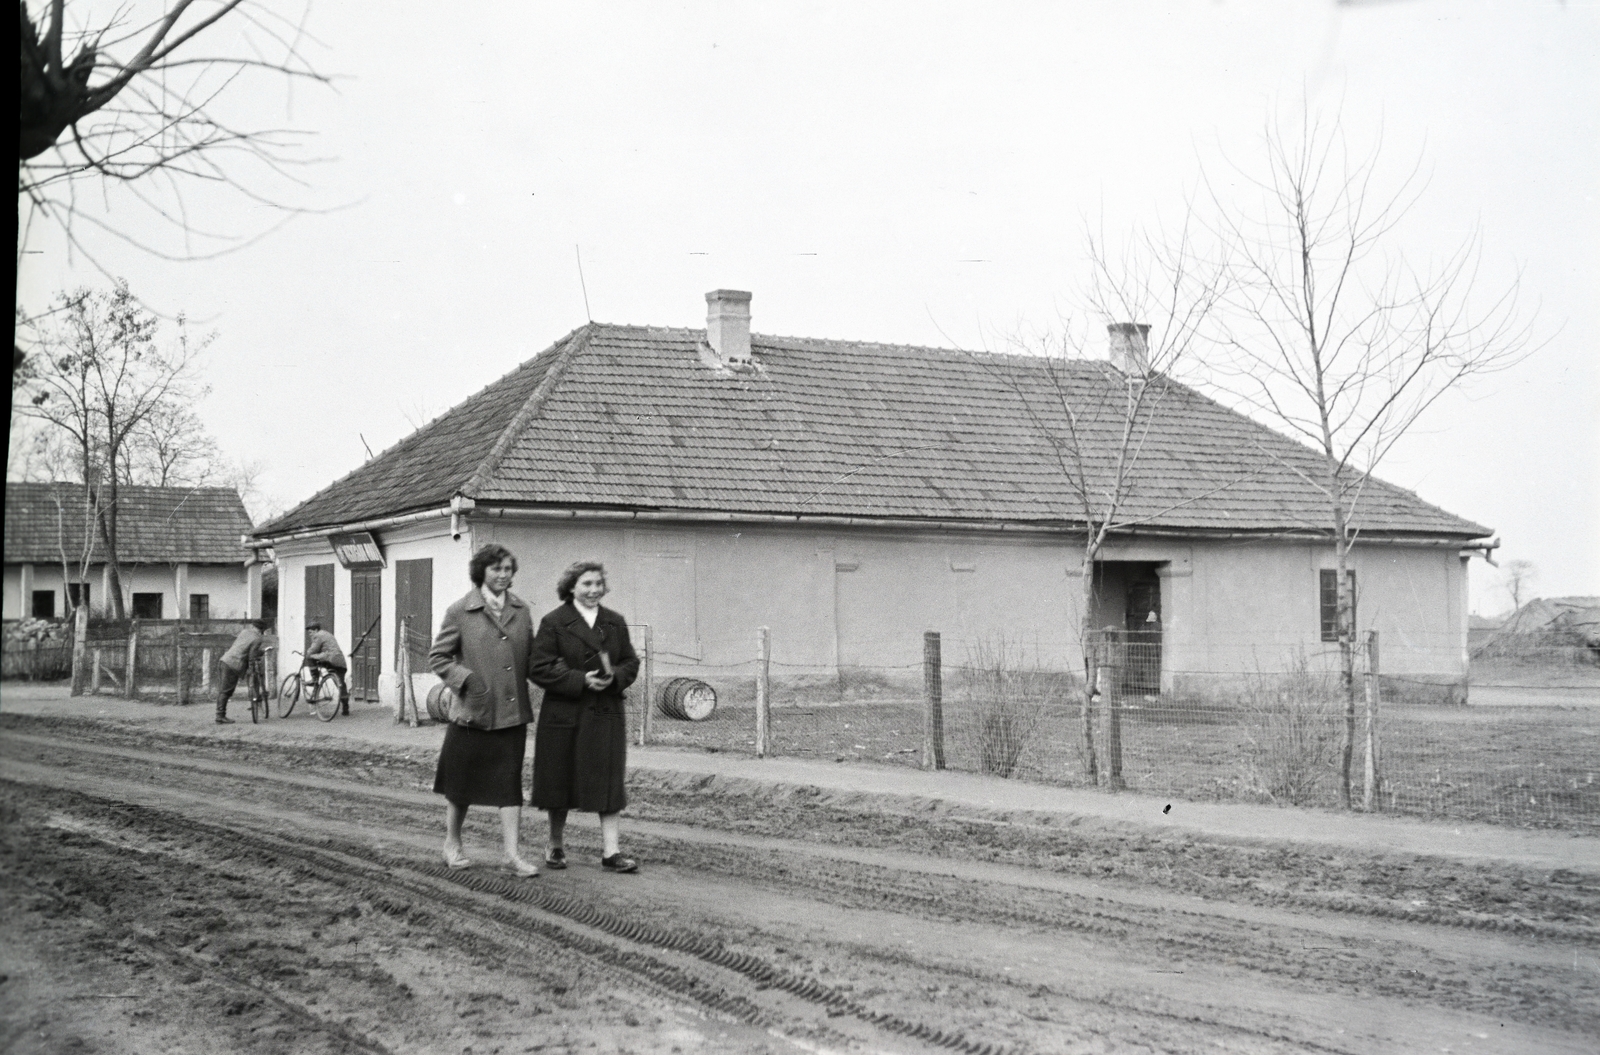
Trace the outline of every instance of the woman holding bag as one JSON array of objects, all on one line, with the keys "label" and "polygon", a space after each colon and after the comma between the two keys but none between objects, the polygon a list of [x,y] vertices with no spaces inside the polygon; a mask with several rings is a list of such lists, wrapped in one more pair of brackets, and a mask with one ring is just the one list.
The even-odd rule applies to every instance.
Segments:
[{"label": "woman holding bag", "polygon": [[533,718],[527,679],[534,632],[529,608],[509,589],[517,569],[517,559],[503,546],[487,543],[472,556],[468,569],[474,588],[447,609],[429,657],[430,667],[454,692],[433,790],[447,799],[444,859],[452,869],[470,865],[462,850],[461,830],[469,805],[498,807],[506,859],[515,875],[537,876],[537,867],[521,858],[519,847],[523,765],[527,726]]},{"label": "woman holding bag", "polygon": [[632,647],[623,615],[599,605],[607,590],[604,567],[598,562],[582,561],[568,567],[557,582],[557,593],[564,604],[542,617],[533,645],[531,679],[545,690],[536,733],[532,806],[549,811],[550,840],[545,859],[548,868],[565,868],[564,831],[569,810],[595,811],[599,816],[603,845],[601,865],[609,872],[637,872],[637,861],[619,853],[619,813],[625,807],[626,727],[624,692],[637,676],[640,662]]}]

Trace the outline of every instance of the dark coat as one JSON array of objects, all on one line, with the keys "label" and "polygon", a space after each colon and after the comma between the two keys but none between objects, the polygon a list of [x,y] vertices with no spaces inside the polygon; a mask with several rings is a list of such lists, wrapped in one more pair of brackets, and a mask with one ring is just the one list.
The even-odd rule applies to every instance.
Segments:
[{"label": "dark coat", "polygon": [[[531,613],[523,600],[508,590],[501,622],[493,618],[479,589],[475,587],[447,609],[429,656],[430,668],[452,689],[455,697],[450,714],[451,722],[479,729],[493,730],[528,724],[533,718],[528,682],[533,641]],[[483,684],[475,694],[466,692],[466,679],[475,673]]]},{"label": "dark coat", "polygon": [[[568,603],[544,615],[534,639],[530,678],[545,690],[536,732],[532,805],[544,809],[576,809],[607,814],[625,807],[626,729],[625,691],[638,676],[640,661],[632,647],[624,616],[602,606],[592,630],[572,603]],[[603,673],[602,652],[610,661],[614,682],[598,693],[585,685],[585,672]]]}]

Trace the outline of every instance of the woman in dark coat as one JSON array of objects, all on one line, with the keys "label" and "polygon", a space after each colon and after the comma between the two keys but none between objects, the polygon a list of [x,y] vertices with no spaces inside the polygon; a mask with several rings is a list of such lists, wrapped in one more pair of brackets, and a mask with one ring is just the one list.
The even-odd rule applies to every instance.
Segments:
[{"label": "woman in dark coat", "polygon": [[604,567],[595,561],[573,563],[561,576],[556,588],[563,605],[543,616],[533,643],[531,679],[545,690],[536,731],[532,805],[548,811],[551,839],[544,859],[549,868],[565,868],[564,831],[569,809],[598,812],[603,844],[602,867],[613,872],[635,872],[638,862],[619,853],[619,813],[625,807],[626,727],[624,691],[637,677],[639,666],[623,616],[598,604],[607,591]]},{"label": "woman in dark coat", "polygon": [[488,543],[473,555],[468,568],[474,588],[447,609],[429,657],[431,669],[454,691],[433,790],[447,799],[444,858],[451,867],[464,868],[471,864],[462,852],[461,828],[470,804],[498,807],[506,860],[517,875],[535,876],[538,869],[519,855],[523,765],[527,726],[533,717],[527,679],[533,639],[531,611],[509,588],[518,565],[514,556],[503,546]]}]

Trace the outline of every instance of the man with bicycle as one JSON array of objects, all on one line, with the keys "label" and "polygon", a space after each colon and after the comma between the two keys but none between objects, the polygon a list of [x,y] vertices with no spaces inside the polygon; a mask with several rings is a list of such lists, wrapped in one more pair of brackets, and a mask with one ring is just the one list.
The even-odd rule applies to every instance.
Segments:
[{"label": "man with bicycle", "polygon": [[227,705],[241,677],[247,672],[257,668],[265,647],[265,631],[269,625],[265,619],[253,619],[241,630],[228,650],[220,657],[221,671],[215,718],[216,724],[233,724],[233,720],[226,716]]},{"label": "man with bicycle", "polygon": [[324,629],[318,619],[307,622],[307,629],[310,636],[304,659],[306,665],[320,668],[338,683],[340,695],[340,710],[343,715],[349,716],[349,693],[347,677],[347,662],[345,656],[332,633]]}]

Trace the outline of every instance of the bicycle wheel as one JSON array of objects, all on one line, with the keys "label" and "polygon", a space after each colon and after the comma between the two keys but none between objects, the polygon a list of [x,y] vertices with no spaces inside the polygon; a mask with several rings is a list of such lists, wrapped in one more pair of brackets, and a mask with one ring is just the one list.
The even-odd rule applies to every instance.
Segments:
[{"label": "bicycle wheel", "polygon": [[319,719],[328,723],[338,714],[340,706],[340,696],[338,684],[330,677],[319,678],[311,689],[307,699],[308,705]]},{"label": "bicycle wheel", "polygon": [[258,684],[252,684],[250,695],[252,723],[258,723],[266,720],[270,715],[265,694],[261,690]]},{"label": "bicycle wheel", "polygon": [[286,718],[292,713],[299,699],[301,690],[301,679],[297,672],[286,675],[281,683],[278,695],[279,707],[278,714],[280,718]]}]

